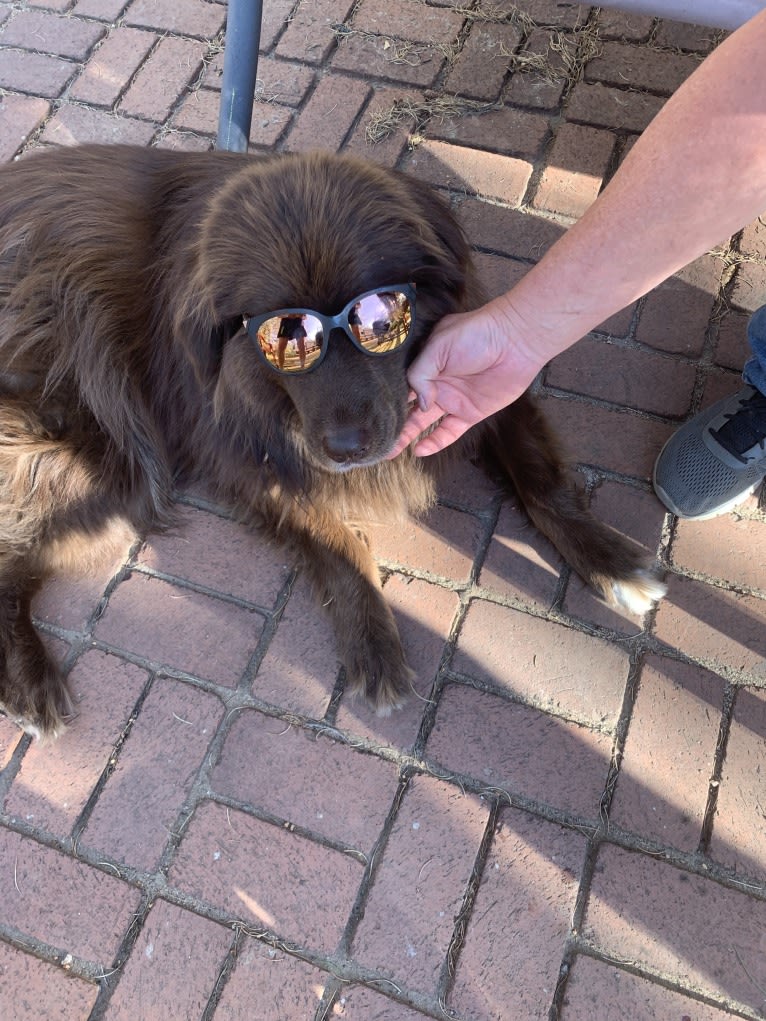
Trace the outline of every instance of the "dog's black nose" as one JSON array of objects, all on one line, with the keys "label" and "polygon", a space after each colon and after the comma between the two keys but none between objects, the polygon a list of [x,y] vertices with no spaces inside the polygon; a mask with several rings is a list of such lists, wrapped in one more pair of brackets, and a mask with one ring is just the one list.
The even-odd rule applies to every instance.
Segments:
[{"label": "dog's black nose", "polygon": [[328,457],[339,464],[362,460],[368,452],[370,441],[370,436],[367,428],[352,426],[341,426],[330,431],[324,436],[323,447]]}]

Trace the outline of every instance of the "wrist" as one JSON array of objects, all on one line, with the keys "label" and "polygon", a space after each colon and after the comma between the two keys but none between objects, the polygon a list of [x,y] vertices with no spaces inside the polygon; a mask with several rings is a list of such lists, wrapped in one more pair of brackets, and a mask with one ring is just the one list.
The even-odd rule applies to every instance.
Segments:
[{"label": "wrist", "polygon": [[491,301],[486,309],[491,315],[496,333],[511,360],[518,366],[527,366],[526,373],[531,381],[544,365],[578,338],[562,342],[562,331],[546,321],[545,312],[532,309],[519,299],[516,288]]}]

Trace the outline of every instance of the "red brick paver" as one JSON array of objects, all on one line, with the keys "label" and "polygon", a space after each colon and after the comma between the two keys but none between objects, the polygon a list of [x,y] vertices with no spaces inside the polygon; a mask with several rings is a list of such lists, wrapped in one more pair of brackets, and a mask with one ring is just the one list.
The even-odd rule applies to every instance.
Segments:
[{"label": "red brick paver", "polygon": [[766,530],[763,523],[751,522],[733,517],[725,517],[717,526],[715,536],[710,536],[710,530],[704,531],[698,522],[686,521],[680,522],[673,548],[674,563],[680,567],[747,588],[766,590]]},{"label": "red brick paver", "polygon": [[85,58],[96,42],[103,36],[105,29],[103,24],[84,20],[75,17],[63,18],[44,11],[22,10],[3,28],[2,39],[4,45],[53,54],[77,60]]},{"label": "red brick paver", "polygon": [[576,961],[569,980],[561,1014],[562,1021],[579,1021],[583,1018],[599,1017],[600,1021],[622,1021],[626,1016],[645,1019],[676,1018],[698,1021],[723,1021],[733,1015],[697,1000],[685,997],[664,986],[585,956],[579,956]]},{"label": "red brick paver", "polygon": [[43,846],[4,827],[0,832],[4,879],[0,924],[28,937],[36,937],[59,952],[57,964],[67,953],[108,966],[117,952],[122,936],[139,901],[138,891],[103,871],[92,868],[68,855]]},{"label": "red brick paver", "polygon": [[208,39],[216,34],[223,25],[225,14],[224,8],[217,3],[208,3],[203,0],[133,0],[125,15],[125,20],[128,24]]},{"label": "red brick paver", "polygon": [[71,98],[96,105],[110,106],[114,103],[157,40],[157,35],[135,29],[125,27],[115,29],[88,63],[70,91]]},{"label": "red brick paver", "polygon": [[448,769],[466,775],[478,784],[509,797],[514,794],[540,802],[549,801],[565,811],[592,817],[597,814],[607,775],[612,744],[609,736],[534,709],[465,687],[454,685],[441,695],[435,726],[427,744],[427,756],[435,761],[434,770],[440,776]]},{"label": "red brick paver", "polygon": [[143,64],[120,104],[120,110],[127,115],[160,122],[165,119],[176,102],[180,91],[195,78],[199,71],[205,50],[204,44],[169,36],[162,39],[147,61]]},{"label": "red brick paver", "polygon": [[227,686],[234,686],[240,678],[257,643],[263,626],[263,617],[249,609],[169,584],[162,580],[136,573],[121,583],[113,594],[106,612],[94,630],[95,637],[112,645],[142,655],[157,665],[190,673]]},{"label": "red brick paver", "polygon": [[71,831],[104,771],[148,680],[147,673],[134,665],[92,650],[79,660],[69,677],[70,688],[77,701],[78,715],[57,744],[57,762],[55,771],[50,770],[50,758],[44,745],[34,744],[24,757],[18,778],[5,801],[4,810],[15,817],[53,831]]},{"label": "red brick paver", "polygon": [[214,696],[171,681],[159,681],[151,691],[87,824],[81,839],[84,845],[104,851],[114,860],[134,864],[149,871],[157,863],[164,847],[176,832],[176,820],[222,714],[222,707]]},{"label": "red brick paver", "polygon": [[252,1005],[257,1003],[263,1021],[281,1021],[285,1018],[310,1017],[316,1010],[328,980],[328,975],[296,958],[253,939],[249,939],[238,949],[235,969],[224,990],[215,1015],[222,1021],[245,1021],[252,1016]]},{"label": "red brick paver", "polygon": [[537,208],[575,218],[579,217],[596,198],[601,186],[614,149],[615,136],[609,132],[576,125],[564,125],[559,131],[549,154],[549,161],[533,200],[533,205]]},{"label": "red brick paver", "polygon": [[[33,609],[44,641],[68,675],[77,713],[58,742],[37,743],[0,716],[0,1018],[86,1021],[331,1021],[541,1021],[716,1021],[763,1016],[766,984],[766,643],[766,519],[755,498],[717,522],[676,521],[653,496],[650,473],[658,450],[680,421],[740,385],[748,314],[766,299],[766,229],[763,216],[608,321],[546,368],[535,387],[594,512],[662,562],[669,596],[642,620],[599,601],[477,465],[456,462],[439,482],[440,503],[420,520],[370,526],[371,543],[415,679],[403,708],[383,717],[346,691],[329,618],[312,596],[296,552],[246,529],[199,491],[180,497],[177,529],[160,536],[123,536],[104,562],[82,577],[56,576],[36,596]],[[343,150],[429,181],[451,205],[466,231],[486,295],[500,294],[523,275],[592,203],[655,114],[722,36],[708,28],[556,0],[269,0],[265,7],[250,146],[258,152]],[[225,0],[0,0],[0,160],[24,159],[36,146],[121,142],[205,152],[216,137],[223,59]]]},{"label": "red brick paver", "polygon": [[238,718],[226,743],[223,755],[211,778],[211,785],[215,791],[240,801],[250,802],[273,815],[349,847],[369,852],[380,833],[397,790],[398,776],[395,765],[375,757],[360,755],[345,746],[285,725],[284,721],[249,712]]},{"label": "red brick paver", "polygon": [[133,953],[125,969],[124,977],[110,1003],[105,1016],[112,1021],[125,1021],[138,1017],[199,1017],[209,1000],[209,992],[215,981],[231,942],[231,935],[225,928],[197,915],[182,910],[163,901],[157,901],[147,916]]},{"label": "red brick paver", "polygon": [[677,88],[696,67],[699,61],[694,56],[672,53],[663,53],[651,47],[638,47],[618,42],[608,42],[603,45],[601,53],[590,61],[586,69],[586,80],[603,82],[624,87],[645,88],[653,92],[669,94]]},{"label": "red brick paver", "polygon": [[332,952],[339,940],[363,874],[361,862],[339,850],[331,849],[294,833],[287,828],[261,821],[247,814],[207,802],[195,814],[169,876],[169,881],[183,892],[197,896],[229,917],[243,919],[254,932],[272,932],[284,939],[325,952]]},{"label": "red brick paver", "polygon": [[620,706],[629,666],[627,653],[616,645],[605,642],[591,635],[541,619],[530,619],[527,615],[491,603],[476,601],[471,606],[461,632],[452,666],[460,672],[489,682],[497,688],[542,708],[573,715],[593,723],[614,722]]},{"label": "red brick paver", "polygon": [[766,878],[766,850],[762,839],[766,808],[764,802],[763,779],[766,768],[766,700],[763,690],[745,688],[738,693],[716,807],[711,853],[716,859],[734,867],[745,875]]},{"label": "red brick paver", "polygon": [[451,188],[459,192],[465,191],[500,200],[511,205],[518,205],[524,196],[532,171],[532,165],[527,161],[490,152],[481,152],[435,140],[422,143],[408,160],[407,165],[410,171],[440,186]]},{"label": "red brick paver", "polygon": [[0,943],[0,976],[2,980],[3,996],[16,1021],[35,1021],[41,1017],[65,1016],[73,1021],[80,1021],[88,1018],[96,1000],[97,987],[79,979],[69,977],[60,969],[4,943]]},{"label": "red brick paver", "polygon": [[569,117],[573,120],[600,127],[640,133],[663,106],[663,99],[652,94],[614,88],[599,82],[590,83],[584,81],[577,84],[573,90],[568,108]]},{"label": "red brick paver", "polygon": [[40,137],[42,143],[66,146],[96,142],[105,142],[111,144],[148,144],[154,134],[155,129],[153,124],[132,118],[116,115],[106,110],[75,104],[65,104],[60,107],[48,122]]},{"label": "red brick paver", "polygon": [[689,363],[662,357],[649,351],[607,344],[586,337],[575,349],[571,349],[553,362],[546,376],[546,381],[549,385],[573,392],[581,393],[652,413],[682,416],[689,410],[690,392],[694,383],[695,367]]},{"label": "red brick paver", "polygon": [[385,974],[402,978],[409,987],[428,991],[436,988],[440,971],[452,937],[454,918],[460,908],[463,892],[471,874],[488,817],[487,807],[478,799],[430,777],[416,777],[405,796],[376,874],[363,919],[354,942],[354,952],[362,962]]},{"label": "red brick paver", "polygon": [[[659,861],[615,847],[605,847],[600,855],[582,932],[598,946],[624,960],[630,959],[649,971],[661,972],[673,979],[727,999],[733,999],[757,1011],[762,1003],[762,987],[766,972],[763,939],[766,904],[743,893],[712,884],[706,878],[681,871]],[[715,917],[715,925],[707,924]]]},{"label": "red brick paver", "polygon": [[[494,1018],[544,1016],[558,977],[563,942],[568,932],[584,855],[585,840],[574,832],[512,810],[503,812],[476,901],[476,919],[470,930],[459,964],[450,1004],[464,1016]],[[502,914],[491,909],[500,902],[507,907]],[[508,959],[515,962],[512,973],[507,967]]]},{"label": "red brick paver", "polygon": [[638,694],[625,747],[618,785],[610,816],[612,822],[674,847],[695,850],[700,840],[719,732],[720,715],[723,703],[724,683],[720,677],[692,666],[664,658],[651,657],[643,666]]}]

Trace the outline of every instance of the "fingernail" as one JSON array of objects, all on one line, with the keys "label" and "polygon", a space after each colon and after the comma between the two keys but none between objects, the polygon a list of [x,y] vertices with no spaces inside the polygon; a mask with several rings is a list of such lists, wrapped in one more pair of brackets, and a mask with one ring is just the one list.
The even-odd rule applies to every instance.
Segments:
[{"label": "fingernail", "polygon": [[421,411],[426,412],[429,406],[427,399],[424,394],[417,394],[417,400]]}]

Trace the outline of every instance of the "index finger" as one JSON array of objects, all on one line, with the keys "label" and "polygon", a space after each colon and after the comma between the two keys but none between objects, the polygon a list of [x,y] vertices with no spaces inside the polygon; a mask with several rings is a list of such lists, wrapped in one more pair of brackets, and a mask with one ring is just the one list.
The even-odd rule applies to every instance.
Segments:
[{"label": "index finger", "polygon": [[412,450],[417,457],[429,456],[438,453],[457,440],[471,427],[471,423],[467,423],[460,419],[450,415],[445,415],[434,430],[417,442]]},{"label": "index finger", "polygon": [[398,439],[391,451],[387,454],[385,459],[389,460],[395,457],[435,422],[443,416],[444,412],[437,405],[433,405],[424,411],[417,406],[410,412]]}]

